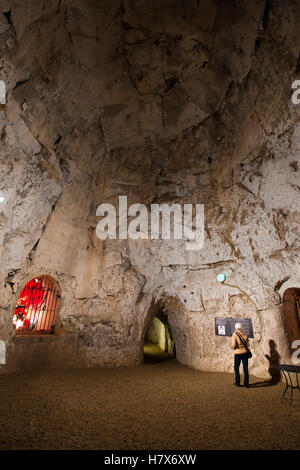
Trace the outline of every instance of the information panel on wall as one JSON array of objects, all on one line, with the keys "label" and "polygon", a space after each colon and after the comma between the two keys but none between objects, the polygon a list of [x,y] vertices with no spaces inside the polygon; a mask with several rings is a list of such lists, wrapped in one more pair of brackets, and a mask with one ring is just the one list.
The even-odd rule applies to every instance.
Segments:
[{"label": "information panel on wall", "polygon": [[243,332],[250,338],[254,338],[253,327],[251,318],[215,318],[215,334],[219,336],[232,336],[235,330],[235,325],[237,322],[241,323]]}]

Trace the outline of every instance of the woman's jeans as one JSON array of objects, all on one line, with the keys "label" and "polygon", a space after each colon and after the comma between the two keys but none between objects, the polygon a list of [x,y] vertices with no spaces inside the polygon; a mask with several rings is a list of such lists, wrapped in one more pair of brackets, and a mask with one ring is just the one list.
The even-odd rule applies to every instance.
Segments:
[{"label": "woman's jeans", "polygon": [[243,363],[244,377],[244,384],[246,387],[249,386],[248,362],[248,360],[247,353],[242,353],[244,354],[235,354],[234,357],[234,362],[235,380],[235,384],[239,386],[240,384],[240,376],[239,369],[241,361]]}]

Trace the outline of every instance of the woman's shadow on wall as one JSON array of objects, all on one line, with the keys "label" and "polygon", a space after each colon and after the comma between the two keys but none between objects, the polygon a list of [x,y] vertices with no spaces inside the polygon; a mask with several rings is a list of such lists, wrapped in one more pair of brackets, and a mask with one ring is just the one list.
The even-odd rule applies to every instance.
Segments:
[{"label": "woman's shadow on wall", "polygon": [[273,386],[277,385],[280,381],[281,375],[280,371],[277,367],[280,363],[280,356],[277,350],[276,349],[276,344],[274,340],[269,340],[270,351],[270,355],[266,354],[265,356],[268,360],[269,362],[269,367],[268,371],[271,377],[270,379],[266,381],[256,382],[252,384],[251,383],[251,388],[260,387],[264,387]]}]

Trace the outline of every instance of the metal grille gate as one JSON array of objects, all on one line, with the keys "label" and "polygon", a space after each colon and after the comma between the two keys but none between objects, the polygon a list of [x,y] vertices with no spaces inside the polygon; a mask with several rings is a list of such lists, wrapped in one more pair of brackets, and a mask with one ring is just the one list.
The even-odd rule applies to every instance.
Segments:
[{"label": "metal grille gate", "polygon": [[54,333],[54,328],[61,296],[59,285],[51,276],[45,275],[34,278],[27,283],[21,292],[14,312],[13,323],[16,333],[18,334],[22,333],[39,334],[43,333],[48,334]]}]

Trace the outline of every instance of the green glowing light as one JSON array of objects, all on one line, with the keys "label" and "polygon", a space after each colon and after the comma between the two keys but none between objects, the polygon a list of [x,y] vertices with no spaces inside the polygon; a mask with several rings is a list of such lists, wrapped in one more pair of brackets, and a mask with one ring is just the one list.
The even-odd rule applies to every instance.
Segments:
[{"label": "green glowing light", "polygon": [[226,279],[226,275],[223,273],[221,273],[217,275],[217,279],[219,283],[220,282],[223,283]]}]

